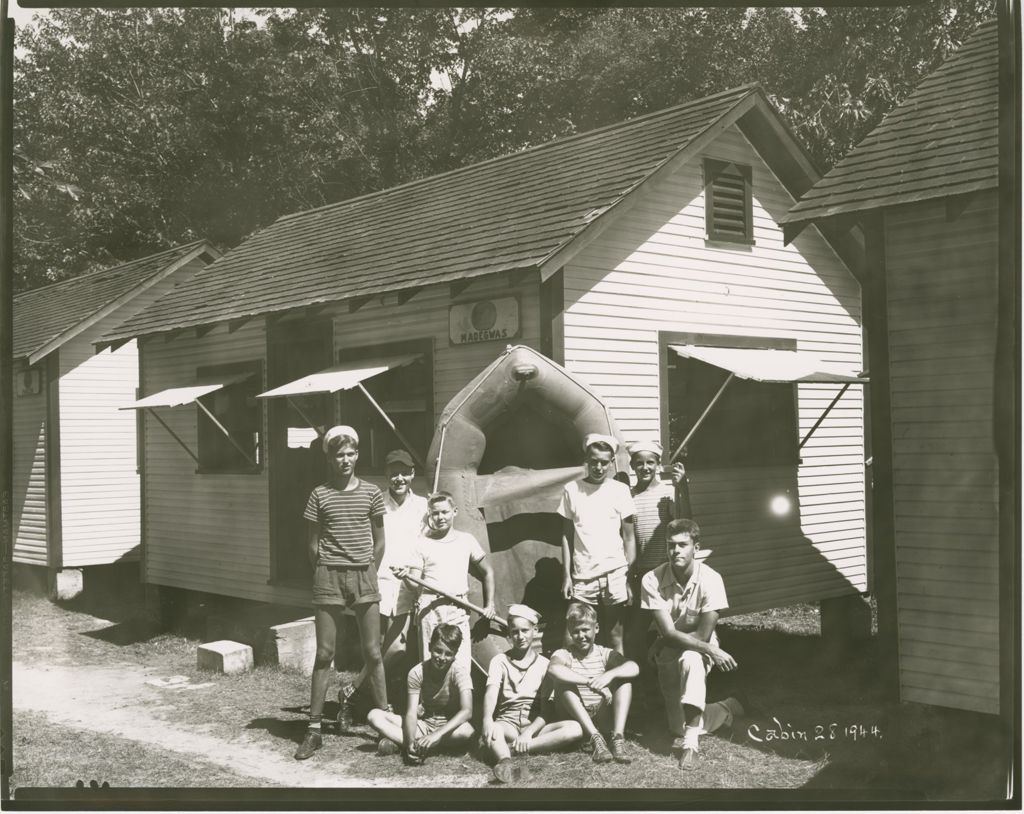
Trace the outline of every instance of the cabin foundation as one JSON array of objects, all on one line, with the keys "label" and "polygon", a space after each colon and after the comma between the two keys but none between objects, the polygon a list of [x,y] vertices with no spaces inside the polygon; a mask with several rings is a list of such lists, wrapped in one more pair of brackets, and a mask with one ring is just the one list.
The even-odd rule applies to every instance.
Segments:
[{"label": "cabin foundation", "polygon": [[197,668],[227,675],[239,674],[252,670],[254,665],[253,650],[250,646],[241,643],[228,640],[222,640],[201,645],[197,648]]},{"label": "cabin foundation", "polygon": [[81,595],[84,589],[84,578],[82,569],[51,569],[48,574],[48,595],[52,601],[68,601]]}]

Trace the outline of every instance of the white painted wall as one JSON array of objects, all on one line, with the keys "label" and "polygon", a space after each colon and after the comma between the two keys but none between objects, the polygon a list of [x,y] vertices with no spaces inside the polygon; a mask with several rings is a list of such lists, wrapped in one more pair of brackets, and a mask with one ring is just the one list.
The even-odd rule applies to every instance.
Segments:
[{"label": "white painted wall", "polygon": [[[47,553],[46,457],[45,453],[46,407],[47,401],[45,367],[44,363],[40,368],[40,392],[35,395],[14,396],[13,401],[13,519],[14,540],[13,562],[46,565]],[[20,359],[14,366],[15,375],[28,368]]]},{"label": "white painted wall", "polygon": [[[626,438],[660,435],[658,331],[790,338],[827,361],[861,369],[862,341],[859,285],[830,247],[812,227],[787,247],[776,221],[794,202],[742,134],[732,127],[707,150],[707,156],[752,165],[754,247],[706,243],[701,158],[690,161],[575,257],[564,269],[565,300],[564,337],[566,367],[583,377],[607,402]],[[803,450],[798,476],[800,534],[787,530],[766,510],[768,495],[756,472],[740,469],[690,473],[694,513],[714,554],[708,563],[723,573],[733,610],[751,610],[867,590],[864,492],[863,393],[856,387],[850,389]],[[804,436],[839,389],[834,385],[799,385],[799,432]]]}]

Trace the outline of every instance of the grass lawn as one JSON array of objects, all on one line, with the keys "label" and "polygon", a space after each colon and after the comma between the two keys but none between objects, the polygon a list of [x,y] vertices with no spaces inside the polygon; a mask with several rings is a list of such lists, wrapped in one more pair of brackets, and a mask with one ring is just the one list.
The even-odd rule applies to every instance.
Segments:
[{"label": "grass lawn", "polygon": [[[1000,799],[1005,784],[998,723],[993,718],[916,705],[886,703],[880,695],[874,642],[839,649],[822,640],[816,606],[804,605],[726,619],[720,626],[721,645],[739,660],[739,671],[714,677],[708,694],[712,701],[740,688],[752,693],[763,709],[726,732],[702,738],[699,763],[690,771],[681,773],[668,753],[669,742],[659,709],[637,722],[638,734],[631,743],[633,765],[597,767],[580,751],[529,759],[533,777],[525,786],[535,788],[601,788],[782,789],[856,798],[979,801]],[[58,607],[37,596],[17,591],[14,596],[14,660],[67,666],[71,681],[77,665],[123,663],[158,668],[164,676],[179,674],[213,685],[178,695],[155,712],[171,723],[203,723],[205,732],[225,741],[260,746],[276,756],[290,756],[305,730],[309,680],[298,672],[265,666],[240,676],[213,676],[195,671],[196,637],[166,633],[156,634],[138,622],[138,605]],[[254,786],[260,783],[188,757],[142,749],[133,741],[56,730],[19,716],[14,726],[19,785],[61,784],[98,775],[111,780],[110,765],[124,766],[116,780],[134,786]],[[483,788],[493,785],[490,772],[475,754],[433,757],[423,767],[405,768],[398,757],[377,758],[368,731],[348,736],[326,735],[323,750],[310,760],[323,768],[384,781],[397,787],[456,786]],[[333,687],[324,713],[335,714]]]}]

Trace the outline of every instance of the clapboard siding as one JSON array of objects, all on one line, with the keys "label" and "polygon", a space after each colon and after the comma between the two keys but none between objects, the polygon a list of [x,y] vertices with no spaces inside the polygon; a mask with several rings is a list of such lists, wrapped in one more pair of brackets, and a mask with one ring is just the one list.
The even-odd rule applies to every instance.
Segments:
[{"label": "clapboard siding", "polygon": [[[156,421],[145,420],[145,578],[147,582],[268,602],[307,604],[309,590],[269,584],[270,566],[269,494],[266,468],[258,475],[196,474],[194,462]],[[539,346],[538,284],[535,280],[510,288],[507,277],[475,281],[455,302],[514,294],[520,298],[521,334],[515,339],[458,346],[450,344],[448,310],[452,302],[448,285],[428,288],[400,306],[393,295],[383,295],[350,314],[347,307],[333,308],[335,351],[414,339],[432,338],[434,347],[434,420],[458,391],[502,352],[508,342]],[[197,366],[266,359],[266,336],[262,319],[254,319],[232,334],[221,325],[202,338],[182,335],[169,341],[157,338],[142,345],[145,394],[193,382]],[[158,408],[161,416],[194,451],[196,444],[196,407],[190,406],[172,409]]]},{"label": "clapboard siding", "polygon": [[[334,319],[335,350],[339,350],[412,339],[429,339],[433,340],[434,412],[435,422],[450,400],[471,380],[502,353],[508,344],[523,344],[539,349],[540,335],[538,284],[534,281],[526,282],[514,288],[510,287],[507,276],[501,275],[476,281],[455,299],[451,298],[448,286],[435,286],[425,289],[404,305],[397,305],[394,294],[376,298],[353,314],[343,312]],[[451,344],[449,336],[449,308],[452,304],[514,295],[519,299],[520,335],[511,339],[461,345]]]},{"label": "clapboard siding", "polygon": [[[138,381],[138,352],[134,340],[113,351],[95,352],[87,337],[79,337],[65,344],[60,351],[61,374],[60,389],[62,530],[64,567],[104,564],[138,558],[140,539],[140,484],[137,472],[136,419],[134,413],[117,409],[134,398]],[[107,321],[115,325],[125,317],[119,316]],[[96,333],[90,332],[90,337],[101,335],[102,322]]]},{"label": "clapboard siding", "polygon": [[[304,601],[300,594],[269,586],[269,541],[267,471],[256,474],[196,474],[196,463],[151,416],[144,417],[145,540],[144,579],[150,583],[266,601]],[[223,324],[201,338],[186,334],[167,341],[159,337],[141,343],[143,394],[194,383],[198,366],[266,360],[266,337],[263,320],[252,320],[231,334]],[[159,415],[194,453],[197,448],[197,407],[193,404],[174,408],[155,408]]]},{"label": "clapboard siding", "polygon": [[[13,469],[13,526],[15,542],[13,556],[15,562],[46,565],[47,559],[46,428],[46,398],[45,365],[41,365],[40,376],[41,385],[39,394],[14,395],[13,402],[12,436],[14,440]],[[14,364],[15,377],[27,369],[23,360]]]},{"label": "clapboard siding", "polygon": [[[999,660],[998,499],[998,476],[992,424],[996,327],[998,206],[995,192],[977,194],[960,215],[950,220],[943,200],[892,209],[886,213],[886,262],[891,380],[895,523],[901,695],[907,700],[993,713],[999,710],[998,669]],[[965,633],[971,656],[965,660]]]},{"label": "clapboard siding", "polygon": [[[733,127],[714,142],[706,155],[753,166],[753,248],[706,243],[701,159],[695,159],[659,186],[569,262],[564,271],[564,342],[566,367],[583,377],[607,403],[627,439],[661,434],[658,331],[791,338],[826,361],[860,369],[862,365],[861,290],[844,265],[814,229],[807,229],[794,243],[786,247],[777,220],[794,202],[741,133]],[[864,497],[863,394],[857,386],[849,390],[801,452],[803,464],[778,471],[736,469],[689,473],[693,515],[702,523],[708,547],[714,550],[713,565],[724,574],[732,609],[739,612],[867,589]],[[838,391],[836,385],[799,385],[799,432],[805,435]],[[800,522],[774,517],[768,508],[781,483],[794,487]]]}]

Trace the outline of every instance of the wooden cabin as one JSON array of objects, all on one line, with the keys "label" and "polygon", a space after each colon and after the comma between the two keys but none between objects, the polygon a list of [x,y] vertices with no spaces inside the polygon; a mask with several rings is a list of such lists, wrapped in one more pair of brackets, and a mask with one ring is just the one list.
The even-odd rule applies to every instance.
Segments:
[{"label": "wooden cabin", "polygon": [[784,219],[790,235],[809,225],[860,226],[865,234],[865,281],[872,380],[875,548],[880,633],[887,640],[900,699],[989,713],[998,712],[1013,688],[1012,642],[1018,634],[1013,617],[1012,575],[1015,571],[1013,453],[1020,448],[1011,407],[1019,386],[1013,364],[1013,264],[1000,258],[1000,230],[1013,228],[1013,215],[999,206],[1012,174],[1000,172],[999,45],[995,20],[983,25],[844,159],[807,192]]},{"label": "wooden cabin", "polygon": [[198,241],[121,265],[21,293],[14,298],[13,315],[15,395],[13,409],[14,562],[49,568],[51,591],[65,599],[81,587],[81,567],[137,559],[140,542],[140,487],[135,417],[118,410],[125,400],[135,398],[139,382],[139,359],[134,339],[96,353],[93,343],[106,332],[164,295],[172,286],[188,278],[221,255],[207,241]]},{"label": "wooden cabin", "polygon": [[323,474],[316,428],[344,420],[361,433],[359,473],[381,484],[385,452],[402,445],[425,462],[438,420],[453,397],[512,344],[533,347],[569,370],[606,404],[625,439],[658,435],[670,449],[682,443],[727,379],[732,380],[687,446],[692,504],[737,611],[861,593],[868,589],[865,522],[861,291],[849,268],[859,249],[856,239],[811,227],[787,247],[778,220],[818,176],[759,86],[746,86],[603,128],[358,198],[282,217],[216,263],[104,337],[102,345],[139,338],[143,398],[131,405],[143,411],[144,577],[148,583],[295,606],[309,603],[309,575],[301,511],[310,488]]}]

